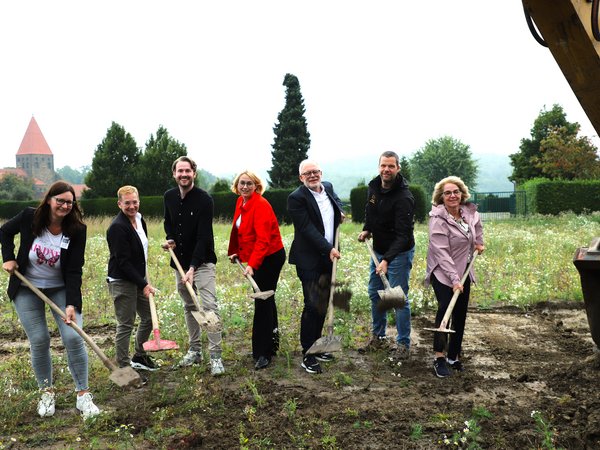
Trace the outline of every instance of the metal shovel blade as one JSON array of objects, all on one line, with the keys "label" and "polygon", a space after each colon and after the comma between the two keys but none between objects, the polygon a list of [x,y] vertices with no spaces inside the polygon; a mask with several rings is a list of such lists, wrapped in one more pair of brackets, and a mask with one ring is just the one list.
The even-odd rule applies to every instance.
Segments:
[{"label": "metal shovel blade", "polygon": [[439,327],[441,328],[424,328],[424,330],[429,331],[435,332],[450,333],[455,333],[455,331],[449,328],[445,328]]},{"label": "metal shovel blade", "polygon": [[340,336],[329,335],[320,338],[316,341],[313,344],[305,353],[307,355],[336,352],[341,350],[342,346]]},{"label": "metal shovel blade", "polygon": [[215,313],[211,311],[199,311],[191,311],[192,315],[201,327],[205,327],[209,330],[216,330],[219,325],[219,320]]},{"label": "metal shovel blade", "polygon": [[391,309],[397,308],[401,308],[405,307],[406,303],[406,297],[401,287],[397,285],[397,287],[380,290],[378,290],[378,294],[381,300],[377,304],[377,309],[381,312],[387,311]]},{"label": "metal shovel blade", "polygon": [[256,299],[267,299],[275,294],[274,290],[270,290],[266,291],[260,291],[250,294],[250,297]]},{"label": "metal shovel blade", "polygon": [[154,335],[154,339],[148,341],[143,343],[143,347],[145,351],[160,351],[167,350],[178,349],[179,347],[176,342],[168,340],[164,340],[160,339],[160,332],[157,328],[153,331]]},{"label": "metal shovel blade", "polygon": [[142,380],[140,376],[133,368],[129,367],[123,367],[121,368],[116,368],[110,373],[109,379],[119,386],[121,387],[130,386],[136,387],[142,385]]}]

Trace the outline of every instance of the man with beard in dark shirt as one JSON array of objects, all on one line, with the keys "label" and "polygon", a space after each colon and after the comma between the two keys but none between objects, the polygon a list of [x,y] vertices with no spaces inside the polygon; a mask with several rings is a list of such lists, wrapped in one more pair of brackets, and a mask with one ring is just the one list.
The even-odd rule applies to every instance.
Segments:
[{"label": "man with beard in dark shirt", "polygon": [[[221,357],[221,343],[222,327],[218,312],[215,281],[216,277],[215,265],[217,260],[214,248],[214,238],[212,225],[214,205],[211,197],[206,191],[194,186],[197,166],[193,160],[183,155],[172,164],[172,172],[178,187],[168,190],[164,195],[164,226],[167,241],[162,248],[172,248],[186,273],[183,278],[176,269],[177,289],[184,303],[185,319],[189,334],[189,350],[179,363],[179,368],[202,362],[202,354],[200,336],[201,332],[199,324],[191,312],[196,310],[194,302],[186,288],[185,282],[191,283],[205,312],[213,312],[219,320],[216,327],[207,329],[212,376],[224,374],[224,368]],[[171,267],[177,268],[172,260]]]}]

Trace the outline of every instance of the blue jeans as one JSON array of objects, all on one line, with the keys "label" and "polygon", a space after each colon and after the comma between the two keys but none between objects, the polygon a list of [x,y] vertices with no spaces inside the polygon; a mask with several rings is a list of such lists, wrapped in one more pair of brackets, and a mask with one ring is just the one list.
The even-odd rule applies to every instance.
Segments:
[{"label": "blue jeans", "polygon": [[[52,386],[52,362],[50,350],[50,337],[45,310],[46,305],[37,295],[27,288],[21,286],[14,300],[16,310],[30,343],[31,361],[39,389],[47,388]],[[88,390],[88,357],[83,338],[72,328],[65,323],[59,315],[52,311],[55,321],[57,325],[65,348],[67,352],[67,360],[69,369],[76,386],[77,391]],[[63,312],[66,307],[66,288],[56,288],[43,291]],[[81,327],[83,322],[81,314],[76,311],[76,323]]]},{"label": "blue jeans", "polygon": [[[413,246],[411,250],[398,254],[396,258],[388,264],[388,270],[386,275],[391,286],[394,287],[400,285],[407,297],[405,307],[395,309],[396,317],[397,343],[410,348],[411,320],[410,305],[408,297],[410,273],[415,250]],[[375,271],[375,263],[371,261],[368,291],[371,301],[371,305],[373,328],[373,336],[385,337],[387,324],[387,313],[377,311],[377,305],[380,299],[378,290],[383,290],[384,286],[380,277]],[[382,255],[376,252],[378,259],[381,260]]]}]

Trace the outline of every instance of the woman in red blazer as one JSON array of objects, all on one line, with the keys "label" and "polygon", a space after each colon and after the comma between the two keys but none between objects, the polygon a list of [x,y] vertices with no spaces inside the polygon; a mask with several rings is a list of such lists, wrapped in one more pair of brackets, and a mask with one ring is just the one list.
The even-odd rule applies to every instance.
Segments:
[{"label": "woman in red blazer", "polygon": [[[261,291],[276,290],[280,273],[286,257],[277,219],[269,202],[261,195],[264,189],[261,179],[251,171],[246,170],[237,175],[231,187],[232,191],[240,196],[237,201],[229,243],[228,254],[231,261],[235,263],[236,258],[247,264],[244,273],[253,277]],[[255,299],[255,306],[252,335],[252,349],[256,370],[266,368],[279,348],[279,337],[277,313],[274,295],[266,299]]]}]

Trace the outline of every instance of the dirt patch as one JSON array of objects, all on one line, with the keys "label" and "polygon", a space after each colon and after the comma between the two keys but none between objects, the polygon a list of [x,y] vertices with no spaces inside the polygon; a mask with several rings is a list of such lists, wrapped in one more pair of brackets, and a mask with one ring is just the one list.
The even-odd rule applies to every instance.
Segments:
[{"label": "dirt patch", "polygon": [[[399,363],[386,352],[362,354],[354,350],[341,351],[334,362],[325,364],[322,375],[307,375],[299,366],[299,355],[280,355],[266,371],[254,372],[249,355],[226,361],[229,374],[217,379],[210,377],[205,366],[172,371],[166,367],[150,376],[149,383],[144,388],[107,397],[102,406],[116,414],[118,423],[131,424],[137,448],[238,448],[242,446],[250,448],[444,448],[443,437],[464,436],[465,421],[475,417],[479,430],[476,442],[481,448],[541,448],[544,436],[532,416],[532,411],[540,411],[553,436],[555,446],[573,449],[596,448],[600,447],[600,397],[598,393],[599,361],[594,352],[583,305],[557,305],[547,304],[528,312],[505,309],[489,311],[469,310],[463,356],[466,370],[447,379],[436,379],[432,370],[431,333],[422,329],[431,325],[430,318],[413,317],[413,344],[410,361]],[[179,392],[182,383],[195,385],[192,394]],[[163,435],[153,436],[155,423],[162,422]]]}]

